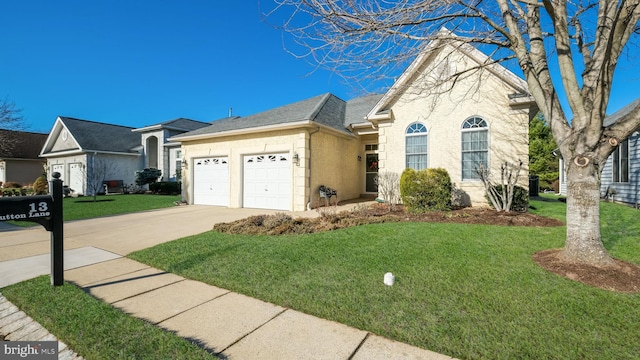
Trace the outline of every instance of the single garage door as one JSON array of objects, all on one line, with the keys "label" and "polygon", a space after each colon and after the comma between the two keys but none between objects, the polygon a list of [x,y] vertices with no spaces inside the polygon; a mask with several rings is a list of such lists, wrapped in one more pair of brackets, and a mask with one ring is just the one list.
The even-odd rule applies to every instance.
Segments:
[{"label": "single garage door", "polygon": [[211,157],[209,158],[194,159],[194,204],[206,205],[229,206],[229,170],[228,157]]},{"label": "single garage door", "polygon": [[[82,163],[73,163],[69,165],[69,187],[76,193],[85,195],[84,189],[84,174],[82,170]],[[94,195],[92,194],[86,194],[87,195]],[[94,174],[97,176],[99,174]]]},{"label": "single garage door", "polygon": [[247,208],[273,209],[284,210],[291,210],[291,198],[292,194],[291,179],[291,156],[287,153],[280,154],[269,154],[246,156],[244,158],[243,206]]}]

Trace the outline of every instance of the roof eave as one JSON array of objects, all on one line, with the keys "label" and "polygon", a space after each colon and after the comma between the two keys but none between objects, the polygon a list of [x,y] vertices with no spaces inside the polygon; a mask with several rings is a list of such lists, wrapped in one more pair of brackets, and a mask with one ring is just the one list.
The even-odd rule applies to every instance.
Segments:
[{"label": "roof eave", "polygon": [[131,131],[133,132],[140,133],[165,129],[168,130],[182,131],[185,132],[192,131],[195,129],[188,129],[180,127],[163,125],[161,124],[157,124],[159,125],[153,125],[140,128],[132,129]]},{"label": "roof eave", "polygon": [[93,153],[107,154],[114,155],[137,156],[141,156],[140,152],[120,152],[99,150],[77,149],[72,150],[68,150],[57,152],[52,152],[40,154],[39,156],[45,158],[58,157],[62,156],[81,155]]},{"label": "roof eave", "polygon": [[302,120],[300,121],[263,126],[231,130],[211,133],[181,136],[181,135],[169,138],[168,141],[175,142],[183,142],[225,137],[239,135],[253,134],[268,131],[274,131],[289,130],[307,128],[321,127],[325,129],[347,137],[351,137],[355,135],[349,134],[346,130],[342,131],[311,120]]}]

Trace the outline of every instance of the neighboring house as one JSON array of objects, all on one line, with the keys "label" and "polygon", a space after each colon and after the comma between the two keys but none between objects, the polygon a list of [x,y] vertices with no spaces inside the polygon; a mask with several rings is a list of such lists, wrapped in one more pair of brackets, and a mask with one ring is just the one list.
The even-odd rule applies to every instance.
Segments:
[{"label": "neighboring house", "polygon": [[10,139],[0,149],[0,183],[15,182],[21,185],[32,184],[39,176],[43,175],[45,168],[45,161],[39,157],[40,150],[47,139],[47,134],[29,132],[6,130],[0,129],[2,139]]},{"label": "neighboring house", "polygon": [[160,169],[162,172],[162,179],[165,181],[178,181],[181,175],[182,157],[181,152],[180,143],[168,141],[170,137],[201,128],[211,124],[203,122],[182,118],[178,118],[157,124],[135,129],[132,131],[140,134],[144,152],[144,167]]},{"label": "neighboring house", "polygon": [[106,181],[122,186],[135,184],[135,172],[146,167],[153,167],[161,170],[165,181],[176,181],[176,173],[180,173],[181,159],[179,144],[167,141],[168,137],[209,125],[210,124],[181,118],[137,129],[129,127],[66,117],[58,117],[41,151],[40,156],[46,158],[47,168],[51,172],[59,172],[64,183],[78,194],[93,195],[93,191],[102,191],[101,182]]},{"label": "neighboring house", "polygon": [[59,172],[65,185],[70,187],[76,194],[87,195],[93,195],[94,191],[101,192],[90,183],[112,180],[124,184],[134,184],[135,171],[143,168],[143,151],[140,141],[140,135],[133,132],[134,128],[65,117],[58,117],[42,149],[40,156],[46,158],[49,173]]},{"label": "neighboring house", "polygon": [[[430,167],[445,167],[458,188],[464,191],[470,204],[485,205],[484,188],[474,170],[482,164],[498,176],[502,162],[524,162],[520,185],[528,187],[528,121],[537,111],[524,81],[497,63],[478,71],[470,70],[492,61],[472,46],[434,42],[411,65],[386,94],[368,96],[345,101],[331,94],[326,94],[243,118],[228,118],[215,121],[209,126],[173,137],[169,140],[181,143],[183,160],[183,197],[189,204],[201,204],[300,211],[319,204],[319,186],[324,185],[336,189],[340,200],[377,195],[376,177],[381,170],[400,174],[407,167],[418,169]],[[451,92],[433,82],[456,72],[465,72]]]},{"label": "neighboring house", "polygon": [[[609,157],[602,170],[601,177],[601,196],[614,201],[637,205],[640,204],[640,133],[634,132],[628,139],[620,143]],[[603,120],[603,125],[608,126],[614,123],[620,118],[626,115],[631,111],[640,103],[640,99],[638,99]],[[567,194],[566,174],[564,160],[560,156],[560,174],[559,178],[560,182],[560,192],[563,196]]]}]

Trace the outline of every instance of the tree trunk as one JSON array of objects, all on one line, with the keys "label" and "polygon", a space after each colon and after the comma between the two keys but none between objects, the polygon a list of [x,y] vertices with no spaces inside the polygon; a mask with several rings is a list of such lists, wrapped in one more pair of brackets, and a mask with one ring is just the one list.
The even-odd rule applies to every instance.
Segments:
[{"label": "tree trunk", "polygon": [[559,255],[567,261],[584,263],[601,267],[613,266],[615,264],[602,243],[600,231],[600,169],[591,162],[581,157],[582,161],[570,162],[567,168],[567,203],[566,216],[567,230],[565,246]]}]

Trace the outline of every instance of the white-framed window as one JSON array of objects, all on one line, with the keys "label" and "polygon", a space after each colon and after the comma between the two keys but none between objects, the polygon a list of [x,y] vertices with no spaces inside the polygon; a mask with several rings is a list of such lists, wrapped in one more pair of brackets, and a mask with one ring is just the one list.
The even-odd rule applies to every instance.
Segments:
[{"label": "white-framed window", "polygon": [[612,170],[613,178],[613,182],[624,183],[629,182],[629,151],[628,140],[624,140],[626,141],[621,142],[617,148],[612,152],[613,158],[613,165]]},{"label": "white-framed window", "polygon": [[175,161],[176,172],[175,177],[178,182],[182,179],[182,150],[176,150],[176,154]]},{"label": "white-framed window", "polygon": [[465,120],[462,125],[462,180],[478,180],[479,178],[476,170],[482,166],[486,169],[488,168],[488,153],[489,148],[488,125],[486,121],[480,117],[475,116]]},{"label": "white-framed window", "polygon": [[428,132],[427,128],[423,123],[416,122],[409,125],[406,130],[405,137],[406,168],[411,168],[417,170],[427,169],[428,136]]}]

